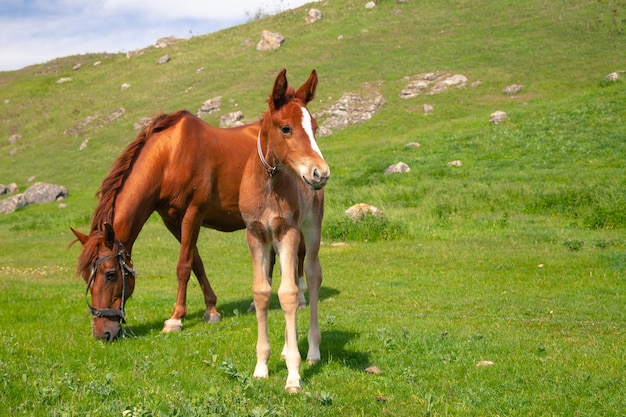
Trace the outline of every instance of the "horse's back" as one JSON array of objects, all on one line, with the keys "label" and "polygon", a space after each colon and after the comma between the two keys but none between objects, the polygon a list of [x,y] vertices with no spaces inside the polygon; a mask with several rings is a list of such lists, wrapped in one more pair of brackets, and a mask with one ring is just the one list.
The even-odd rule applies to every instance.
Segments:
[{"label": "horse's back", "polygon": [[136,161],[122,193],[129,197],[127,201],[137,200],[131,196],[145,196],[143,204],[150,205],[164,217],[177,218],[179,222],[191,206],[200,213],[204,226],[225,231],[237,230],[244,227],[239,210],[239,188],[244,167],[250,153],[254,151],[259,127],[257,123],[236,128],[222,129],[210,125],[190,113],[186,113],[170,126],[152,134]]}]

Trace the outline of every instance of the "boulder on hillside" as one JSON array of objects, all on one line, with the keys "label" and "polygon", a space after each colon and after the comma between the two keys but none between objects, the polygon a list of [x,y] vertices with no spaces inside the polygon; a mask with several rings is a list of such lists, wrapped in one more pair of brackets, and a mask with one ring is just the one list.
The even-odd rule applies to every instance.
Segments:
[{"label": "boulder on hillside", "polygon": [[63,200],[69,195],[68,191],[65,187],[53,184],[44,183],[38,182],[29,187],[24,193],[16,195],[0,200],[0,213],[11,213],[30,204],[40,204]]},{"label": "boulder on hillside", "polygon": [[490,115],[490,119],[489,121],[494,124],[498,124],[503,122],[508,119],[508,116],[506,112],[502,111],[495,111]]},{"label": "boulder on hillside", "polygon": [[211,114],[219,111],[222,103],[222,96],[218,96],[205,101],[201,106],[197,113],[198,117],[200,117],[207,114]]},{"label": "boulder on hillside", "polygon": [[345,210],[345,214],[351,218],[357,220],[363,218],[364,216],[371,215],[375,217],[381,217],[382,211],[376,207],[365,203],[358,203]]},{"label": "boulder on hillside", "polygon": [[244,118],[244,114],[240,111],[235,111],[237,112],[232,112],[220,117],[220,127],[225,128],[241,126],[245,123],[243,122]]},{"label": "boulder on hillside", "polygon": [[402,162],[398,162],[398,163],[393,164],[388,167],[385,169],[384,174],[387,175],[397,173],[405,173],[410,172],[410,168],[407,163]]},{"label": "boulder on hillside", "polygon": [[175,43],[180,39],[174,36],[167,36],[169,37],[164,37],[157,40],[155,44],[156,49],[157,48],[165,48]]},{"label": "boulder on hillside", "polygon": [[352,124],[366,121],[371,119],[374,114],[376,114],[385,103],[383,96],[379,93],[375,93],[370,95],[361,95],[354,93],[344,93],[340,99],[333,105],[329,109],[315,115],[314,117],[324,119],[318,136],[320,137],[332,135],[332,130],[340,130]]},{"label": "boulder on hillside", "polygon": [[314,8],[310,8],[307,15],[304,19],[307,24],[316,22],[316,21],[320,20],[323,16],[322,12],[319,10]]},{"label": "boulder on hillside", "polygon": [[23,194],[20,194],[13,196],[0,200],[0,214],[6,214],[11,213],[22,207],[26,206],[27,204]]},{"label": "boulder on hillside", "polygon": [[513,84],[504,88],[502,92],[504,93],[502,94],[515,94],[523,90],[524,86],[522,85],[517,84]]},{"label": "boulder on hillside", "polygon": [[271,32],[267,30],[263,30],[261,34],[261,38],[256,47],[257,51],[267,51],[277,49],[281,47],[285,40],[284,36],[278,33]]},{"label": "boulder on hillside", "polygon": [[399,93],[399,97],[405,99],[410,99],[422,94],[434,95],[445,91],[453,87],[458,88],[464,88],[468,82],[468,78],[461,74],[453,74],[442,72],[435,72],[433,73],[425,73],[403,78],[403,80],[407,83],[404,89]]},{"label": "boulder on hillside", "polygon": [[65,199],[68,195],[68,191],[65,187],[53,184],[37,182],[28,188],[24,193],[24,198],[28,204],[41,204]]}]

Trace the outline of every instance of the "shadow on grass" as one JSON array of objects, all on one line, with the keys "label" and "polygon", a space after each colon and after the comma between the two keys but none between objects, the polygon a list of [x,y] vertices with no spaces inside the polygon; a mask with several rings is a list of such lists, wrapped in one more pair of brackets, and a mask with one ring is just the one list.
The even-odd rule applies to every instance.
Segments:
[{"label": "shadow on grass", "polygon": [[[322,368],[332,362],[336,362],[340,363],[344,366],[356,371],[363,371],[367,366],[371,365],[369,355],[364,352],[360,352],[346,349],[346,347],[351,341],[360,337],[359,333],[341,330],[322,331],[321,357],[320,362],[307,367],[303,367],[303,378],[310,378],[322,370]],[[306,336],[299,341],[299,350],[306,355],[308,344]]]},{"label": "shadow on grass", "polygon": [[[252,301],[252,294],[250,294],[250,298],[242,299],[223,304],[218,303],[217,307],[223,319],[245,314],[255,314],[253,313],[246,313]],[[142,337],[146,336],[155,330],[161,330],[167,317],[156,320],[146,321],[136,324],[131,322],[126,327],[130,329],[137,337]],[[339,291],[333,288],[323,286],[320,290],[320,303],[324,300],[338,295]],[[204,310],[198,309],[188,313],[183,322],[183,326],[186,321],[196,320],[195,321],[203,320]],[[270,310],[280,310],[280,305],[277,294],[273,292],[270,303]],[[307,303],[308,301],[308,292],[307,294]]]}]

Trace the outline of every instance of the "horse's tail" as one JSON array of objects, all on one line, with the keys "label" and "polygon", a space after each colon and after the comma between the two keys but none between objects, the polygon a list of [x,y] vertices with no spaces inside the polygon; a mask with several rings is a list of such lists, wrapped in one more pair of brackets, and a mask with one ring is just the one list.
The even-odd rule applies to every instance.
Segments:
[{"label": "horse's tail", "polygon": [[100,200],[98,206],[94,212],[92,224],[92,231],[101,229],[103,224],[107,222],[113,224],[115,200],[118,193],[122,188],[138,156],[146,143],[152,135],[167,129],[179,122],[182,118],[192,114],[185,110],[181,110],[170,114],[162,114],[156,117],[146,126],[141,131],[133,142],[129,144],[121,155],[116,160],[109,173],[96,193],[96,197]]}]

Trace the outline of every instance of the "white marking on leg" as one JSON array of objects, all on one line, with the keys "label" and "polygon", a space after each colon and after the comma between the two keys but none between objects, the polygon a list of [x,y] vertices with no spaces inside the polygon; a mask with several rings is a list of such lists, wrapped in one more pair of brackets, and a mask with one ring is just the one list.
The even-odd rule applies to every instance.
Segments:
[{"label": "white marking on leg", "polygon": [[309,138],[312,147],[315,152],[323,159],[324,159],[320,149],[317,144],[312,127],[312,121],[311,116],[308,110],[304,107],[301,108],[303,114],[302,121],[302,126]]}]

